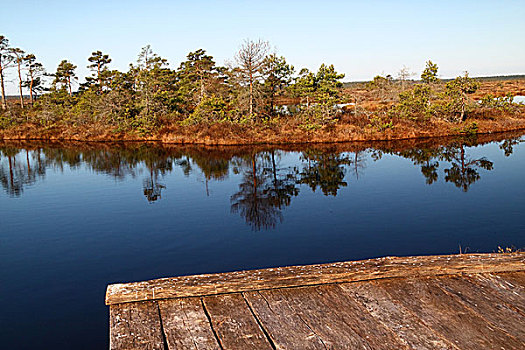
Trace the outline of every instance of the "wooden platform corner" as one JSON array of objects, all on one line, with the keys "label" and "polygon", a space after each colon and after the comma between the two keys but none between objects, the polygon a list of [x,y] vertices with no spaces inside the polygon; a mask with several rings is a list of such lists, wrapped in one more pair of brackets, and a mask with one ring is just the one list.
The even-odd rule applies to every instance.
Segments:
[{"label": "wooden platform corner", "polygon": [[525,253],[509,254],[475,254],[410,257],[393,257],[315,265],[284,267],[247,271],[156,279],[149,281],[109,285],[106,294],[106,304],[110,306],[110,349],[405,349],[525,349]]}]

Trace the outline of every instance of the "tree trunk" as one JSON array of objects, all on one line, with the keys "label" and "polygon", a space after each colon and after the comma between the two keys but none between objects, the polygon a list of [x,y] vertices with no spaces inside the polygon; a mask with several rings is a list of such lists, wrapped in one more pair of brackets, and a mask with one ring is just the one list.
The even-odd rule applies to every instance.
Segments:
[{"label": "tree trunk", "polygon": [[22,88],[21,68],[21,59],[17,59],[17,64],[19,80],[19,86],[20,102],[21,108],[24,108],[24,104]]},{"label": "tree trunk", "polygon": [[250,72],[249,77],[249,102],[250,118],[253,114],[253,74],[254,73]]},{"label": "tree trunk", "polygon": [[356,150],[354,160],[354,169],[356,177],[357,180],[359,175],[358,168],[358,153]]},{"label": "tree trunk", "polygon": [[203,72],[198,64],[197,65],[197,70],[199,78],[200,87],[199,98],[199,103],[201,103],[204,97],[205,92],[204,85],[204,76]]},{"label": "tree trunk", "polygon": [[72,90],[71,83],[71,79],[72,78],[68,77],[68,82],[69,92],[69,96],[72,96]]},{"label": "tree trunk", "polygon": [[97,73],[99,85],[99,90],[102,91],[102,84],[100,68],[100,62],[98,62],[97,65]]},{"label": "tree trunk", "polygon": [[464,175],[466,170],[465,167],[465,152],[463,144],[461,147],[461,171],[462,175]]},{"label": "tree trunk", "polygon": [[274,156],[275,151],[273,149],[271,152],[272,167],[274,180],[274,186],[276,185],[277,181],[276,171],[275,154]]},{"label": "tree trunk", "polygon": [[275,87],[272,87],[270,106],[270,116],[272,116],[274,115],[275,97],[277,93]]},{"label": "tree trunk", "polygon": [[252,157],[252,165],[253,179],[254,193],[255,193],[257,188],[256,173],[256,163],[255,154],[253,154]]},{"label": "tree trunk", "polygon": [[10,181],[11,189],[13,189],[14,185],[13,167],[13,163],[11,159],[11,156],[8,156],[9,167]]},{"label": "tree trunk", "polygon": [[4,76],[3,71],[4,67],[2,66],[1,55],[0,56],[0,83],[1,87],[2,105],[2,109],[7,109],[7,105],[5,93],[4,80]]},{"label": "tree trunk", "polygon": [[464,94],[461,99],[461,113],[460,120],[463,121],[465,120],[465,116],[466,102],[466,97]]},{"label": "tree trunk", "polygon": [[200,90],[199,103],[202,102],[202,101],[204,97],[204,85],[203,78],[201,75],[200,80]]},{"label": "tree trunk", "polygon": [[32,107],[34,103],[33,91],[33,87],[34,83],[33,73],[31,73],[30,76],[30,84],[29,88],[30,98],[30,103]]},{"label": "tree trunk", "polygon": [[31,175],[31,169],[29,157],[29,153],[27,149],[26,152],[26,158],[28,170],[28,175]]}]

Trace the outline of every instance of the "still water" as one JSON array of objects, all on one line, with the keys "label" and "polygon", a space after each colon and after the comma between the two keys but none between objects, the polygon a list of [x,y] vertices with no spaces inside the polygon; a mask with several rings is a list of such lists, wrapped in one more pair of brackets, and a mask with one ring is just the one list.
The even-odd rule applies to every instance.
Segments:
[{"label": "still water", "polygon": [[90,144],[0,143],[0,311],[0,342],[6,348],[94,349],[108,347],[108,311],[104,303],[106,284],[181,275],[371,258],[389,255],[414,255],[496,251],[500,247],[525,247],[525,137],[517,134],[464,138],[366,144],[317,145],[274,148],[265,146],[212,148],[131,144],[124,145]]}]

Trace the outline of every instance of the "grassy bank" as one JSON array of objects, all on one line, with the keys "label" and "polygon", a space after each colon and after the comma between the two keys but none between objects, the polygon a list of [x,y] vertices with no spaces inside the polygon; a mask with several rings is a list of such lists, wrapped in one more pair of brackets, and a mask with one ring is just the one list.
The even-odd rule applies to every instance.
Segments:
[{"label": "grassy bank", "polygon": [[102,123],[93,123],[85,125],[76,125],[57,123],[45,126],[29,122],[19,124],[0,130],[0,139],[9,140],[55,140],[88,141],[160,141],[166,143],[221,145],[270,143],[275,144],[390,140],[450,136],[466,134],[482,134],[520,130],[525,129],[525,113],[520,111],[516,113],[505,113],[474,116],[463,122],[455,123],[436,118],[419,121],[394,116],[384,120],[345,113],[335,123],[311,127],[305,126],[302,120],[287,117],[275,118],[267,122],[233,123],[228,121],[213,123],[203,123],[191,125],[182,125],[176,122],[167,123],[147,134],[143,134],[129,130],[125,131]]}]

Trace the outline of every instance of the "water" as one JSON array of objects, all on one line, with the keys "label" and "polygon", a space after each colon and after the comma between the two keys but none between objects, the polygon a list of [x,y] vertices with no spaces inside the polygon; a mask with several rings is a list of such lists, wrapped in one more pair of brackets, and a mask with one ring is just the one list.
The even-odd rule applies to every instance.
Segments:
[{"label": "water", "polygon": [[26,348],[81,349],[104,348],[108,346],[108,310],[104,304],[106,284],[181,275],[371,258],[388,255],[414,255],[496,251],[498,246],[525,247],[525,225],[522,216],[525,211],[525,138],[517,134],[455,140],[450,139],[384,143],[286,147],[282,150],[265,147],[208,148],[198,147],[162,147],[154,145],[58,144],[0,144],[0,210],[0,339],[4,348]]},{"label": "water", "polygon": [[514,96],[513,101],[515,103],[525,104],[525,96]]}]

